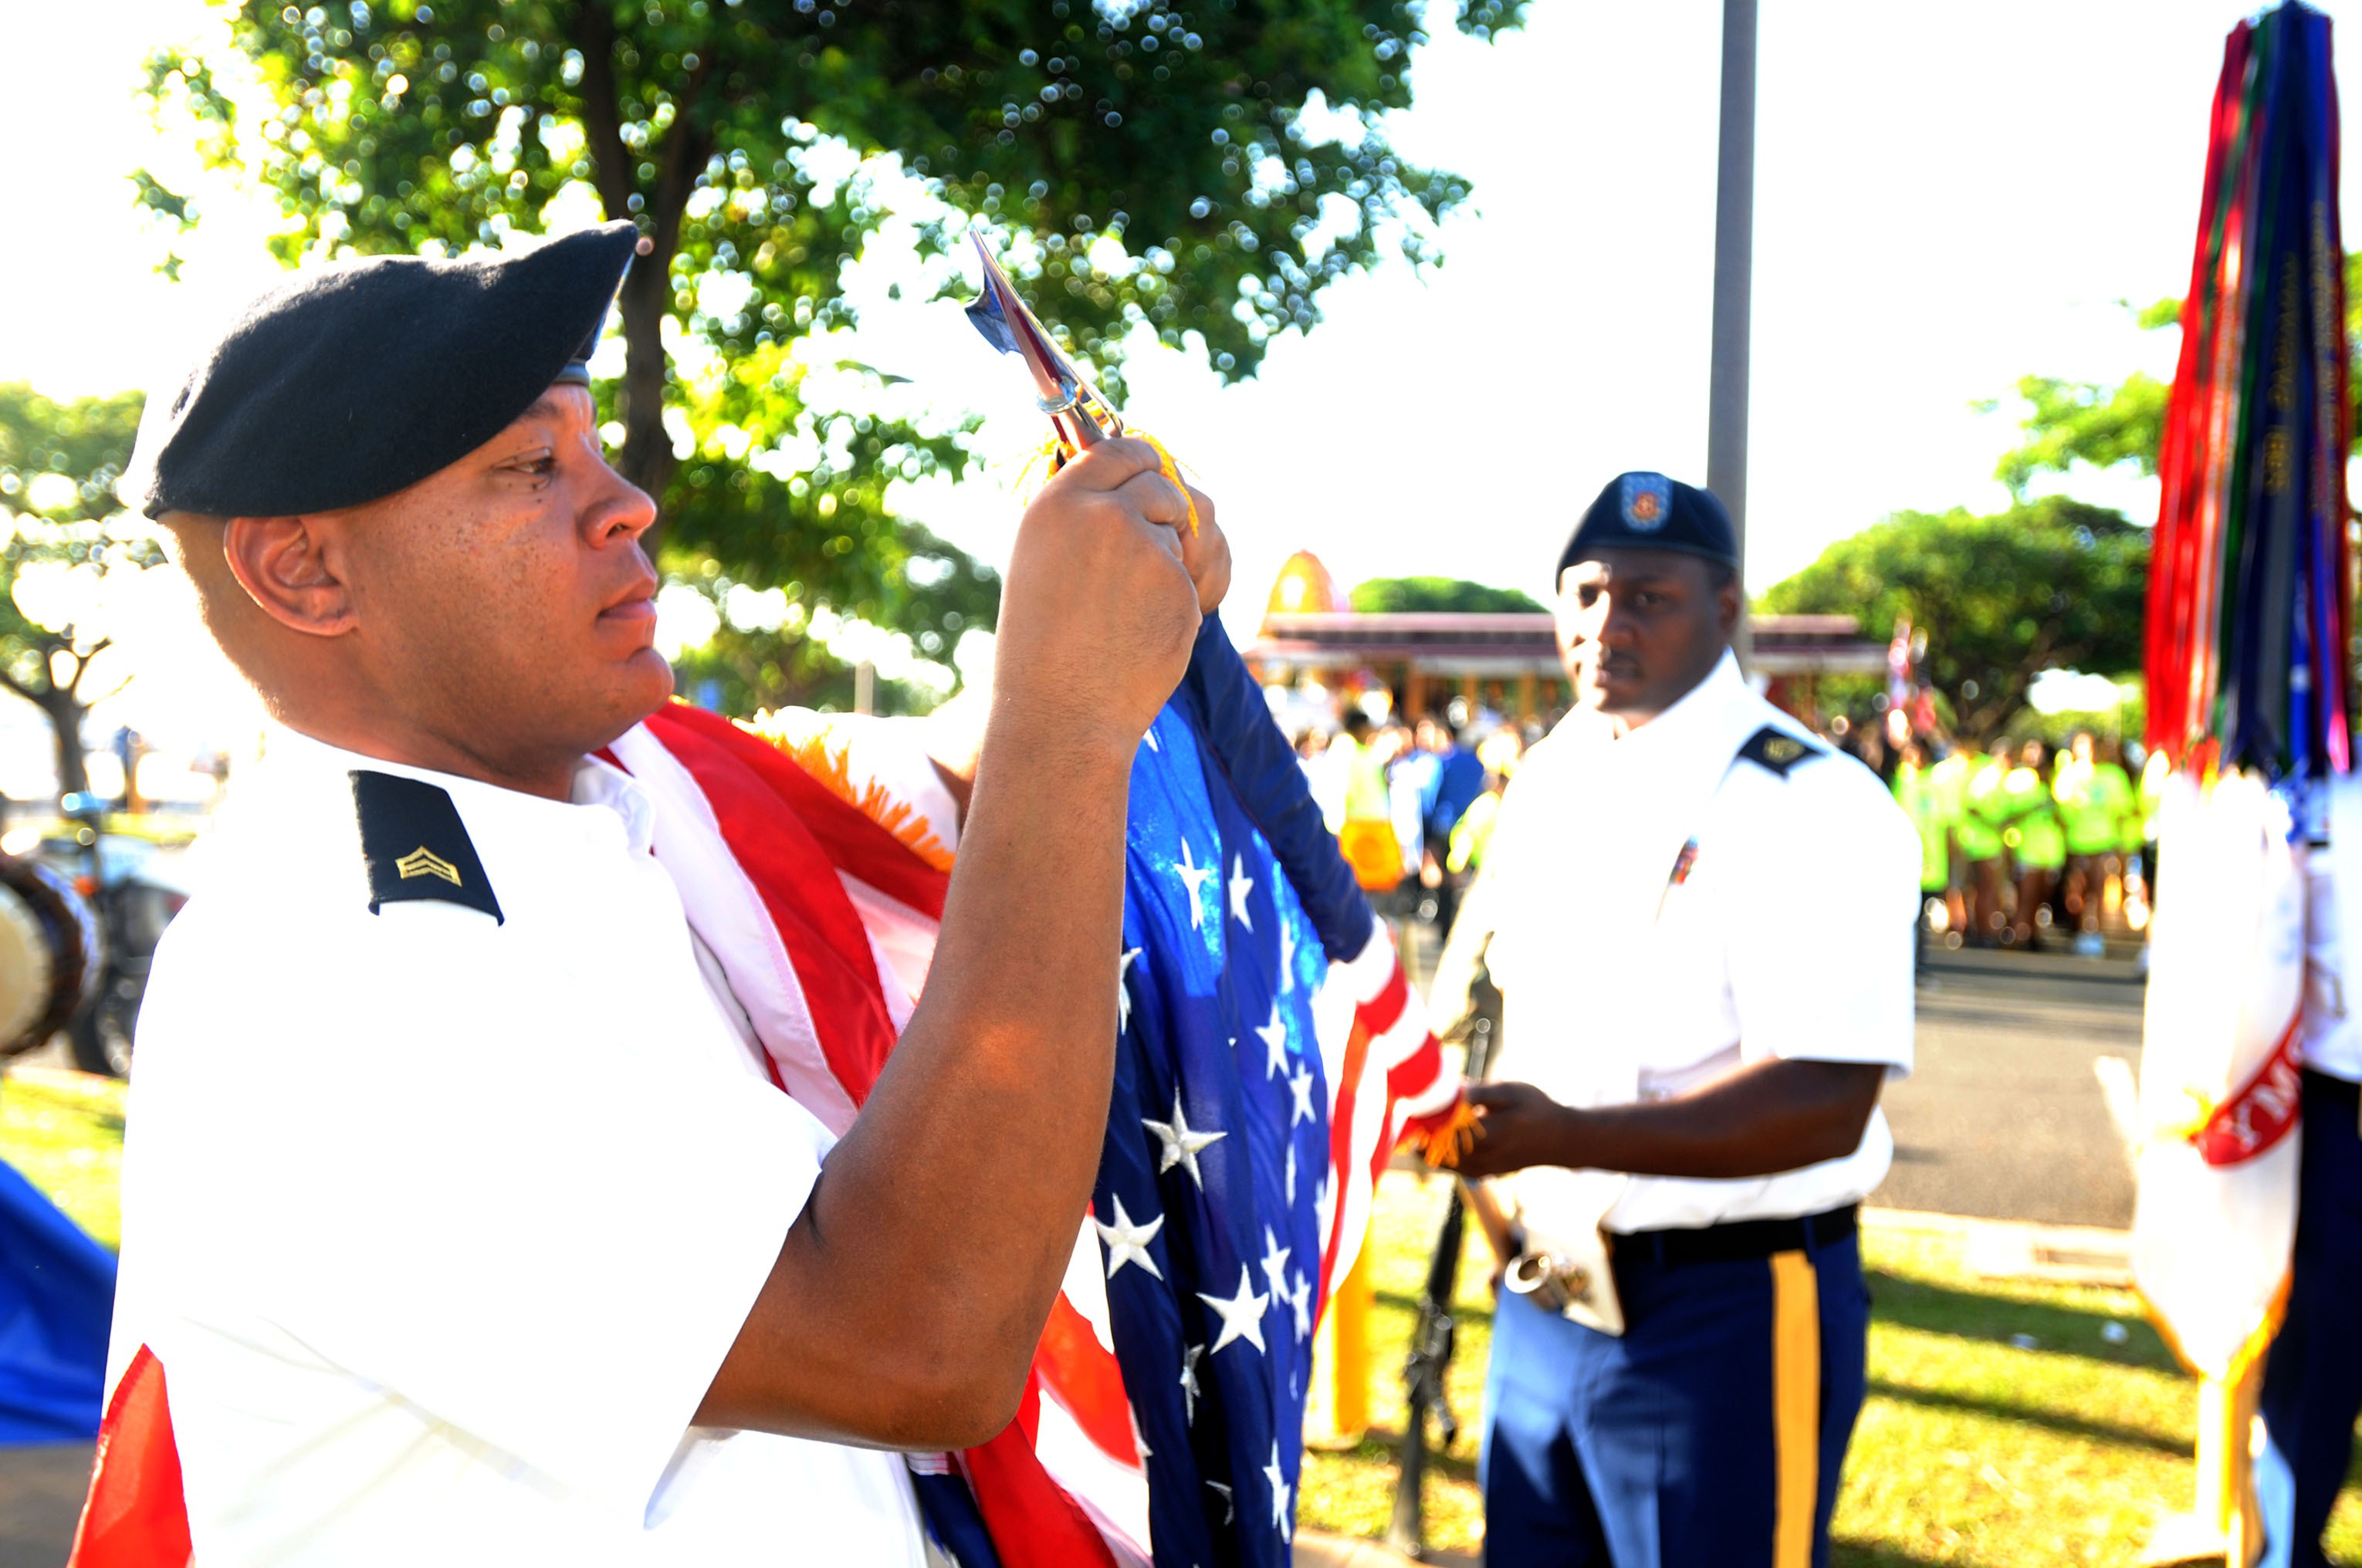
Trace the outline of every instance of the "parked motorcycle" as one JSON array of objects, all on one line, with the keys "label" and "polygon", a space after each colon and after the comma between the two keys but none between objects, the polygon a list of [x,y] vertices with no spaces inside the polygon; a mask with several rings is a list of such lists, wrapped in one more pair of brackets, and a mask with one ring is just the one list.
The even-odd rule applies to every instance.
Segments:
[{"label": "parked motorcycle", "polygon": [[36,860],[0,853],[0,1060],[37,1047],[87,1010],[104,968],[105,945],[99,918],[68,876]]},{"label": "parked motorcycle", "polygon": [[165,929],[189,897],[182,848],[152,837],[108,828],[105,803],[94,795],[70,795],[61,802],[62,820],[44,834],[18,861],[55,873],[87,910],[97,936],[80,1001],[64,1021],[76,1065],[85,1071],[125,1077],[130,1069],[135,1026],[157,948]]}]

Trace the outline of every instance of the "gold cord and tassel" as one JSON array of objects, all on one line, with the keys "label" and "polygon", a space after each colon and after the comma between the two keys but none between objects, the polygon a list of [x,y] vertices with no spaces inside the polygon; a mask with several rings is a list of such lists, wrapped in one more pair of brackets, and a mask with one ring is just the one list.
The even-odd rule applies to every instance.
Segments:
[{"label": "gold cord and tassel", "polygon": [[[1077,455],[1062,438],[1054,434],[1028,455],[1011,488],[1021,508],[1030,504],[1043,486]],[[1159,438],[1135,427],[1123,430],[1120,434],[1146,443],[1158,455],[1161,474],[1182,495],[1187,510],[1187,526],[1193,538],[1201,531],[1195,497],[1184,477],[1181,466]]]},{"label": "gold cord and tassel", "polygon": [[1401,1145],[1417,1152],[1432,1169],[1456,1169],[1461,1157],[1475,1145],[1478,1118],[1474,1110],[1463,1098],[1455,1103],[1450,1119],[1430,1129],[1413,1128],[1407,1133]]}]

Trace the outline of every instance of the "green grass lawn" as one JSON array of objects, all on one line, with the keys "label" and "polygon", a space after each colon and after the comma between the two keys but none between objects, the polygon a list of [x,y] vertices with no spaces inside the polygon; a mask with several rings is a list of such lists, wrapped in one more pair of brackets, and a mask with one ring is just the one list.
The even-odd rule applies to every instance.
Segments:
[{"label": "green grass lawn", "polygon": [[[1944,1563],[2008,1568],[2132,1564],[2156,1518],[2190,1502],[2196,1386],[2173,1363],[2127,1290],[1980,1279],[1962,1268],[1955,1237],[1872,1228],[1862,1242],[1873,1299],[1869,1396],[1849,1456],[1835,1527],[1835,1568]],[[1382,1182],[1374,1224],[1374,1272],[1373,1432],[1351,1451],[1306,1454],[1300,1522],[1350,1535],[1379,1536],[1389,1516],[1403,1405],[1398,1375],[1447,1192],[1444,1182],[1390,1171]],[[103,1244],[116,1245],[124,1085],[67,1073],[38,1072],[0,1079],[0,1158],[17,1167]],[[1473,1475],[1491,1316],[1484,1242],[1471,1228],[1458,1292],[1459,1343],[1446,1384],[1462,1428],[1457,1442],[1429,1462],[1425,1511],[1430,1545],[1472,1552],[1481,1544],[1481,1504]],[[2331,1523],[2332,1560],[2362,1565],[2362,1468],[2358,1468]],[[2109,1324],[2125,1326],[2124,1343],[2109,1343]]]},{"label": "green grass lawn", "polygon": [[94,1238],[111,1249],[119,1245],[118,1187],[123,1143],[125,1083],[76,1073],[36,1069],[0,1077],[0,1157],[18,1169]]},{"label": "green grass lawn", "polygon": [[[1955,1237],[1870,1229],[1862,1245],[1873,1299],[1869,1394],[1849,1455],[1833,1533],[1835,1568],[1944,1563],[2002,1568],[2132,1564],[2159,1515],[2190,1506],[2197,1385],[2176,1366],[2128,1290],[1981,1279],[1962,1268]],[[1374,1432],[1349,1453],[1307,1454],[1300,1519],[1349,1535],[1380,1536],[1389,1515],[1403,1404],[1397,1378],[1445,1201],[1444,1184],[1394,1171],[1384,1178],[1375,1216]],[[1481,1501],[1473,1477],[1491,1316],[1483,1239],[1471,1232],[1457,1296],[1459,1343],[1447,1385],[1463,1430],[1449,1452],[1430,1458],[1426,1493],[1429,1545],[1471,1553],[1481,1548]],[[2362,1466],[2357,1468],[2332,1521],[2332,1561],[2362,1565]],[[2124,1343],[2109,1343],[2108,1325],[2123,1325]]]}]

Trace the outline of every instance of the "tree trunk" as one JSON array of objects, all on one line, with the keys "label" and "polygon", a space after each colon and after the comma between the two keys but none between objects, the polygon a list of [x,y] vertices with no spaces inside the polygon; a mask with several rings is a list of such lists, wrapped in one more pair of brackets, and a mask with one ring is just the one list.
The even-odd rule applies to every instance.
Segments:
[{"label": "tree trunk", "polygon": [[[679,96],[677,115],[654,159],[657,170],[653,192],[640,190],[636,158],[622,138],[624,115],[612,60],[616,40],[613,16],[602,5],[587,3],[574,7],[568,36],[583,57],[582,94],[584,124],[593,162],[593,178],[608,218],[633,216],[633,198],[640,199],[641,247],[618,296],[627,353],[616,409],[625,433],[615,467],[660,506],[679,463],[663,420],[667,363],[660,328],[671,304],[669,270],[686,207],[714,146],[709,108],[702,100],[717,64],[710,53],[700,60]],[[660,547],[664,521],[661,512],[640,543],[653,562]]]},{"label": "tree trunk", "polygon": [[87,709],[72,693],[53,690],[38,700],[51,725],[56,756],[56,767],[61,796],[90,791],[82,738],[82,727]]},{"label": "tree trunk", "polygon": [[[655,256],[636,258],[618,298],[627,350],[625,367],[617,397],[618,414],[626,433],[615,466],[624,477],[648,494],[661,507],[668,486],[679,465],[663,418],[666,365],[660,328],[669,304],[667,269]],[[641,545],[653,562],[657,555],[665,520],[660,510],[656,522],[642,535]]]}]

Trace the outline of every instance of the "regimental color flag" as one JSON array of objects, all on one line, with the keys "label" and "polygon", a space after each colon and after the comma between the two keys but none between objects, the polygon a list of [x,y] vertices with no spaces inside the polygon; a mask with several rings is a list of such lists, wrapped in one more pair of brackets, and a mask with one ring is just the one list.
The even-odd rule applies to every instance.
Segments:
[{"label": "regimental color flag", "polygon": [[2299,1037],[2306,936],[2299,839],[2321,824],[2324,779],[2350,767],[2350,600],[2345,472],[2350,435],[2338,190],[2338,115],[2327,18],[2290,2],[2230,33],[2213,105],[2204,188],[2177,369],[2160,451],[2161,504],[2153,546],[2147,634],[2148,740],[2180,768],[2159,809],[2159,858],[2169,865],[2152,927],[2133,1256],[2136,1278],[2168,1340],[2194,1372],[2227,1383],[2240,1379],[2268,1343],[2278,1322],[2295,1231]]}]

